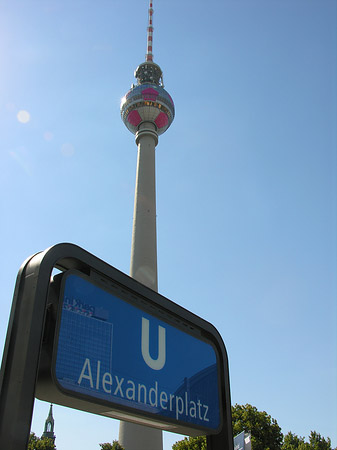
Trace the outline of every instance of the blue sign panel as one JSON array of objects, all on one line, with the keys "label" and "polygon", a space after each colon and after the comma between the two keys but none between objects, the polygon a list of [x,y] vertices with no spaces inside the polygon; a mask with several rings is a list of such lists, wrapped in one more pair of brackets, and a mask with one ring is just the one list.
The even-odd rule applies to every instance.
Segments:
[{"label": "blue sign panel", "polygon": [[72,272],[64,278],[61,299],[61,315],[59,323],[56,359],[54,365],[54,378],[62,389],[71,394],[78,393],[83,398],[107,402],[134,410],[135,412],[153,415],[160,421],[169,421],[213,432],[221,426],[219,393],[220,387],[216,352],[212,344],[203,339],[200,331],[183,324],[174,325],[172,320],[165,318],[159,318],[160,314],[152,311],[129,298],[123,299],[93,283],[88,277]]}]

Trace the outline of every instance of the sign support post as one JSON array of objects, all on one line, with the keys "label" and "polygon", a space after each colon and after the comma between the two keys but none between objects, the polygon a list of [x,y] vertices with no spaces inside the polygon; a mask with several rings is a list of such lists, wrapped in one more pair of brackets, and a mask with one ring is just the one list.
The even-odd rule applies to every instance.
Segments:
[{"label": "sign support post", "polygon": [[33,257],[25,262],[18,273],[4,352],[0,377],[0,447],[9,450],[27,450],[34,403],[35,385],[38,369],[38,364],[43,331],[43,326],[46,307],[46,296],[36,295],[36,290],[41,288],[37,282],[39,266],[35,262],[36,258]]}]

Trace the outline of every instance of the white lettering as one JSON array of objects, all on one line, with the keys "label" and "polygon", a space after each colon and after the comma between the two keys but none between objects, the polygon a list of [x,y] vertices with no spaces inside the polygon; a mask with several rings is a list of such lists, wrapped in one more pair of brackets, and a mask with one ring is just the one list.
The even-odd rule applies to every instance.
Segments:
[{"label": "white lettering", "polygon": [[[183,400],[182,398],[177,396],[176,399],[176,418],[178,421],[179,414],[182,414],[184,410],[184,405]],[[180,407],[178,406],[181,405]]]},{"label": "white lettering", "polygon": [[190,415],[192,418],[196,418],[196,405],[194,401],[190,401],[190,405],[193,405],[191,406],[190,407]]},{"label": "white lettering", "polygon": [[[82,381],[83,377],[85,379],[88,379],[90,383],[90,387],[93,388],[93,383],[91,367],[89,358],[86,358],[85,362],[82,369],[80,376],[78,380],[78,384],[80,385]],[[86,368],[88,371],[88,375],[85,374]]]},{"label": "white lettering", "polygon": [[203,420],[209,422],[209,418],[207,416],[208,411],[208,407],[207,405],[203,405],[205,409]]},{"label": "white lettering", "polygon": [[174,399],[174,395],[172,394],[170,394],[170,411],[172,411],[173,410],[172,405],[172,400]]},{"label": "white lettering", "polygon": [[96,390],[99,390],[100,374],[100,367],[101,361],[98,361],[97,364],[96,382]]},{"label": "white lettering", "polygon": [[144,385],[138,384],[138,401],[140,404],[141,400],[141,389],[143,389],[144,393],[144,399],[143,403],[145,404],[147,403],[146,398],[147,400],[147,393],[146,386]]},{"label": "white lettering", "polygon": [[[149,393],[149,402],[151,406],[156,407],[158,406],[158,383],[156,380],[155,384],[155,388],[150,388]],[[151,400],[152,393],[154,393],[154,401]]]},{"label": "white lettering", "polygon": [[[110,373],[106,372],[103,376],[102,381],[103,390],[107,393],[111,393],[111,387],[113,382],[112,377]],[[106,385],[110,386],[110,388],[108,387],[106,387]]]},{"label": "white lettering", "polygon": [[162,391],[160,394],[160,407],[165,410],[167,409],[167,406],[164,406],[163,402],[167,403],[168,399],[167,395],[165,391]]},{"label": "white lettering", "polygon": [[[103,373],[101,361],[97,359],[96,368],[92,367],[90,359],[86,357],[77,382],[79,385],[84,384],[83,388],[88,389],[89,384],[91,389],[115,396],[126,398],[131,401],[141,403],[150,407],[168,411],[166,414],[175,417],[178,421],[182,415],[205,422],[210,422],[209,414],[209,406],[202,403],[200,399],[196,401],[189,400],[189,393],[186,389],[180,396],[161,391],[157,381],[153,380],[152,387],[140,383],[136,384],[134,381],[119,377],[108,372]],[[93,379],[92,373],[92,368],[94,371],[97,379]],[[125,381],[125,388],[122,387]],[[114,391],[112,386],[115,387]]]},{"label": "white lettering", "polygon": [[117,394],[119,390],[121,397],[124,397],[124,395],[121,387],[123,382],[124,382],[124,378],[121,378],[121,381],[116,375],[115,377],[117,384],[117,386],[114,392],[114,395],[118,395]]},{"label": "white lettering", "polygon": [[201,408],[202,404],[201,404],[200,400],[198,400],[197,405],[198,405],[199,419],[202,420],[201,412]]},{"label": "white lettering", "polygon": [[133,381],[129,380],[128,380],[127,384],[129,384],[132,386],[128,388],[126,390],[126,397],[130,400],[135,400],[135,385]]},{"label": "white lettering", "polygon": [[166,360],[166,331],[164,327],[158,326],[158,355],[157,359],[153,359],[150,355],[149,348],[149,320],[143,317],[142,318],[141,344],[141,350],[143,358],[145,362],[148,366],[154,370],[160,370],[164,367]]}]

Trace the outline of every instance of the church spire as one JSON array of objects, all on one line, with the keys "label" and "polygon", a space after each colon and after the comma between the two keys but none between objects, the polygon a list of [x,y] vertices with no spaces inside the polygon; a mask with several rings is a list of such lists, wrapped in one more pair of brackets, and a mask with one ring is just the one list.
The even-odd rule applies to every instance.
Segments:
[{"label": "church spire", "polygon": [[52,440],[54,443],[56,437],[54,433],[54,423],[53,412],[52,408],[53,406],[51,403],[48,416],[45,422],[45,426],[44,431],[42,437],[48,438]]}]

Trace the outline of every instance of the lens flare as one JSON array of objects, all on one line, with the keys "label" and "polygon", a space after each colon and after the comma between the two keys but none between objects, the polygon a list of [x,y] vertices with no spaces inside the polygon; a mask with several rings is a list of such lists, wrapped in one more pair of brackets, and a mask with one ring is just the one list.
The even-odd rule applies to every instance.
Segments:
[{"label": "lens flare", "polygon": [[68,157],[73,156],[75,150],[72,144],[68,143],[66,143],[61,146],[61,151],[62,155]]},{"label": "lens flare", "polygon": [[20,110],[17,114],[17,118],[19,122],[25,124],[29,122],[30,120],[30,115],[28,111],[24,110]]}]

